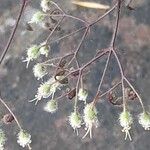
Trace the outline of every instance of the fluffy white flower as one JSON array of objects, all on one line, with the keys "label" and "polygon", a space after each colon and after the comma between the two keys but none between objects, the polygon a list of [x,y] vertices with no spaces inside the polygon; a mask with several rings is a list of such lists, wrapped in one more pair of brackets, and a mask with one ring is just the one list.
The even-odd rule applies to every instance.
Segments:
[{"label": "fluffy white flower", "polygon": [[17,141],[20,146],[24,147],[31,143],[31,135],[24,130],[20,130],[20,132],[19,132],[17,137]]},{"label": "fluffy white flower", "polygon": [[34,76],[37,77],[38,80],[47,74],[47,67],[44,65],[40,63],[36,63],[38,64],[34,65],[33,70]]},{"label": "fluffy white flower", "polygon": [[80,88],[79,91],[78,96],[79,100],[84,101],[86,104],[86,100],[88,96],[88,94],[87,90],[86,90],[82,88]]},{"label": "fluffy white flower", "polygon": [[26,62],[27,62],[27,67],[28,67],[29,62],[36,59],[40,56],[39,46],[35,45],[31,46],[31,47],[27,49],[27,56],[26,60],[23,61]]},{"label": "fluffy white flower", "polygon": [[47,12],[50,8],[50,0],[41,0],[41,7],[44,12]]},{"label": "fluffy white flower", "polygon": [[148,112],[144,112],[140,114],[139,117],[139,122],[145,130],[150,130],[150,113]]},{"label": "fluffy white flower", "polygon": [[1,129],[0,130],[0,150],[3,150],[4,148],[5,143],[7,139],[6,138],[4,131]]},{"label": "fluffy white flower", "polygon": [[78,130],[77,129],[81,127],[82,119],[82,118],[80,114],[76,112],[72,112],[70,116],[69,117],[69,122],[72,128],[76,131],[77,131],[77,136],[78,134]]},{"label": "fluffy white flower", "polygon": [[45,106],[44,109],[46,111],[52,113],[56,112],[58,109],[58,104],[56,100],[55,99],[51,99],[53,100],[48,101]]},{"label": "fluffy white flower", "polygon": [[92,138],[92,127],[95,126],[97,127],[99,123],[97,116],[98,113],[96,107],[92,104],[94,103],[89,103],[88,105],[87,103],[84,109],[84,120],[87,130],[87,131],[83,137],[84,139],[86,137],[89,132],[90,134],[90,138]]},{"label": "fluffy white flower", "polygon": [[132,140],[130,134],[129,130],[131,129],[131,126],[133,122],[133,120],[132,116],[129,111],[125,110],[120,114],[119,119],[120,125],[123,127],[122,132],[125,132],[125,141],[127,139],[127,135],[131,141]]},{"label": "fluffy white flower", "polygon": [[43,12],[39,11],[37,11],[32,17],[30,21],[28,22],[31,23],[37,23],[35,24],[40,23],[44,20],[45,17],[45,14]]},{"label": "fluffy white flower", "polygon": [[44,42],[40,44],[40,54],[45,55],[47,58],[49,51],[49,46],[45,44],[47,43]]}]

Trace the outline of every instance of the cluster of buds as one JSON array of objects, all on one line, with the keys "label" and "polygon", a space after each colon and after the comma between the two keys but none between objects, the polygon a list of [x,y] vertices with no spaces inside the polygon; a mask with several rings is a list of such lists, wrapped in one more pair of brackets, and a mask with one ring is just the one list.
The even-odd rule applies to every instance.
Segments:
[{"label": "cluster of buds", "polygon": [[28,145],[32,142],[31,139],[31,135],[26,131],[21,129],[17,136],[17,141],[19,145],[23,147],[28,146],[30,146]]}]

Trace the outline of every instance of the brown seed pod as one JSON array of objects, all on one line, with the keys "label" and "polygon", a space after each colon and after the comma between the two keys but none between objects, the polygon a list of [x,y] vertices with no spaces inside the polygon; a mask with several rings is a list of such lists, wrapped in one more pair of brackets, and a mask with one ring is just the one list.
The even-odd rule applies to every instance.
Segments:
[{"label": "brown seed pod", "polygon": [[70,99],[70,100],[74,98],[76,95],[76,88],[72,90],[68,93],[68,99]]},{"label": "brown seed pod", "polygon": [[33,30],[32,26],[28,23],[26,23],[25,27],[26,25],[26,30],[30,31],[34,31]]},{"label": "brown seed pod", "polygon": [[2,119],[5,124],[8,124],[12,123],[12,122],[14,119],[13,115],[9,113],[10,114],[6,114],[2,117],[4,118]]}]

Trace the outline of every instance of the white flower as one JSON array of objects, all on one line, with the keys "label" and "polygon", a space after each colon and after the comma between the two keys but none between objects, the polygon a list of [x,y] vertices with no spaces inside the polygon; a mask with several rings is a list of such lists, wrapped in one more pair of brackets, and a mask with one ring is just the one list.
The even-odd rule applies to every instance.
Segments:
[{"label": "white flower", "polygon": [[130,134],[129,130],[131,129],[131,126],[133,122],[133,120],[132,116],[129,111],[125,110],[120,114],[119,118],[120,124],[123,128],[122,131],[123,132],[125,132],[125,141],[127,139],[127,135],[131,141],[132,140]]},{"label": "white flower", "polygon": [[17,141],[20,146],[24,147],[31,143],[31,135],[24,130],[20,130],[20,132],[19,132],[17,137]]},{"label": "white flower", "polygon": [[53,96],[57,89],[60,89],[58,88],[62,85],[57,81],[56,81],[54,77],[53,77],[46,82],[40,85],[40,87],[38,89],[37,97],[40,101],[41,98],[47,98],[52,95]]},{"label": "white flower", "polygon": [[52,113],[56,112],[58,108],[58,104],[56,100],[55,99],[51,99],[53,100],[48,101],[45,106],[44,109],[46,111]]},{"label": "white flower", "polygon": [[148,112],[144,112],[140,114],[139,117],[139,122],[143,127],[145,130],[150,130],[150,113]]},{"label": "white flower", "polygon": [[81,126],[82,120],[82,118],[80,114],[76,112],[72,112],[70,116],[69,117],[69,122],[71,126],[74,130],[75,131],[77,131],[77,136],[78,134],[78,128],[82,127]]},{"label": "white flower", "polygon": [[30,23],[37,23],[35,24],[42,22],[44,20],[45,16],[45,14],[43,12],[39,11],[34,14],[29,22]]},{"label": "white flower", "polygon": [[40,63],[36,63],[38,64],[34,65],[33,70],[34,76],[38,78],[39,79],[46,75],[47,74],[47,70],[46,66]]},{"label": "white flower", "polygon": [[5,143],[7,139],[6,138],[4,131],[1,129],[0,130],[0,150],[3,150],[4,148]]},{"label": "white flower", "polygon": [[50,8],[50,0],[41,0],[41,7],[44,12],[47,12]]},{"label": "white flower", "polygon": [[26,62],[27,62],[27,68],[29,63],[29,62],[33,60],[38,58],[40,55],[39,46],[35,45],[31,46],[28,50],[27,48],[27,56],[26,60],[23,61]]},{"label": "white flower", "polygon": [[87,131],[83,137],[84,139],[86,137],[89,132],[90,134],[90,138],[92,138],[92,129],[93,125],[97,127],[99,123],[97,116],[98,113],[96,107],[92,104],[94,103],[89,103],[88,105],[87,103],[84,109],[84,120],[87,130]]},{"label": "white flower", "polygon": [[49,46],[45,44],[47,43],[44,42],[42,44],[41,42],[40,49],[40,54],[45,55],[47,58],[49,51]]},{"label": "white flower", "polygon": [[86,90],[82,88],[80,88],[79,91],[78,96],[79,100],[84,101],[86,104],[86,100],[88,96],[88,94],[87,90]]}]

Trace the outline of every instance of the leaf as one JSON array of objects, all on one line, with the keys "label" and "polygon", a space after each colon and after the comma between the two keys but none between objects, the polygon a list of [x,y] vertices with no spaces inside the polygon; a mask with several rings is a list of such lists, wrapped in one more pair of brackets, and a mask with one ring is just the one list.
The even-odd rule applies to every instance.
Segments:
[{"label": "leaf", "polygon": [[73,1],[72,2],[72,3],[80,6],[89,8],[100,9],[104,9],[105,10],[110,8],[110,6],[109,5],[99,4],[101,3],[90,2],[84,1],[86,2],[80,1],[75,0]]}]

